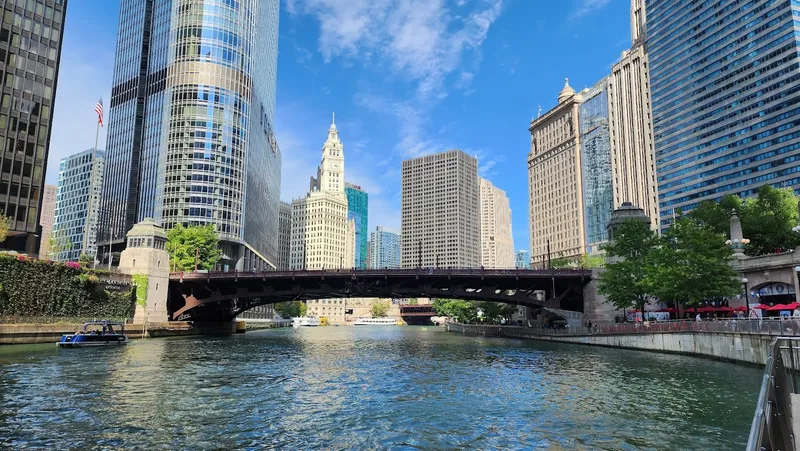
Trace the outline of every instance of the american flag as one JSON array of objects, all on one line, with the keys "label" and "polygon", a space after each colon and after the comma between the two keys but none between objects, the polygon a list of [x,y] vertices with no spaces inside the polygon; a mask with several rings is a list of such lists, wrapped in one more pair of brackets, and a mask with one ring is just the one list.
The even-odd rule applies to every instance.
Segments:
[{"label": "american flag", "polygon": [[104,114],[102,96],[95,107],[95,112],[97,113],[98,117],[98,122],[101,127],[103,127],[103,112]]}]

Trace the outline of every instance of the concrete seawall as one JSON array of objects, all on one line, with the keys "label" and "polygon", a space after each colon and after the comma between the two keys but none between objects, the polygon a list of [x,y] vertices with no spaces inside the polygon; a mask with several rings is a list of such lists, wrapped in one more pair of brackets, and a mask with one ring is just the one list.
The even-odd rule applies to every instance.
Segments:
[{"label": "concrete seawall", "polygon": [[[82,329],[84,324],[0,324],[0,345],[17,344],[55,343],[65,334],[70,334]],[[144,337],[159,337],[193,335],[200,335],[207,332],[188,323],[182,322],[172,322],[168,323],[149,323],[145,334],[143,324],[126,324],[125,333],[129,339],[136,339]]]},{"label": "concrete seawall", "polygon": [[730,361],[762,365],[766,364],[773,336],[767,335],[724,333],[692,332],[656,333],[568,336],[541,335],[533,332],[523,332],[517,327],[469,325],[447,323],[447,331],[476,335],[499,337],[519,338],[618,348],[691,355]]}]

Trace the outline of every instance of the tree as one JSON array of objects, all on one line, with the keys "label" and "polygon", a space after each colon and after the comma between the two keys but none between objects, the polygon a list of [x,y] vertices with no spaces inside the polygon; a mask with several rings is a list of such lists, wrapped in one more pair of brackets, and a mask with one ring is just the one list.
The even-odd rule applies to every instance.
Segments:
[{"label": "tree", "polygon": [[0,242],[4,242],[7,237],[10,223],[10,217],[4,216],[0,216]]},{"label": "tree", "polygon": [[83,268],[88,268],[92,266],[93,262],[93,261],[92,257],[84,253],[82,253],[79,257],[78,261]]},{"label": "tree", "polygon": [[681,302],[687,305],[696,305],[703,301],[719,297],[732,296],[741,292],[741,286],[737,274],[728,263],[733,251],[725,244],[725,236],[715,231],[710,227],[693,218],[683,217],[672,224],[659,241],[659,245],[653,248],[647,266],[647,283],[651,294],[666,302]]},{"label": "tree", "polygon": [[650,288],[648,284],[649,255],[651,251],[658,242],[658,237],[650,228],[649,224],[634,218],[621,223],[614,233],[614,239],[602,247],[611,262],[606,264],[605,270],[600,276],[598,283],[598,290],[618,309],[627,309],[635,307],[643,311],[645,305],[650,298]]},{"label": "tree", "polygon": [[69,251],[73,249],[74,245],[72,242],[65,229],[54,230],[49,239],[49,257],[53,259],[57,259],[60,253]]},{"label": "tree", "polygon": [[579,259],[571,258],[556,258],[551,261],[551,267],[557,269],[581,268],[586,269],[599,268],[605,266],[605,258],[601,255],[594,255],[582,254]]},{"label": "tree", "polygon": [[275,304],[274,309],[281,317],[286,319],[290,318],[299,317],[305,316],[306,310],[306,303],[299,301],[289,301]]},{"label": "tree", "polygon": [[800,243],[800,236],[791,229],[798,224],[798,200],[791,188],[774,188],[770,186],[763,186],[758,191],[757,197],[751,197],[743,200],[733,195],[726,196],[718,202],[704,201],[687,215],[698,220],[715,232],[729,236],[731,212],[736,211],[741,221],[743,234],[750,242],[745,249],[746,255],[759,255],[773,253],[779,250],[795,249]]},{"label": "tree", "polygon": [[504,303],[484,301],[485,302],[478,302],[477,307],[482,311],[483,315],[482,317],[483,321],[491,323],[499,323],[504,319],[508,320],[516,311],[516,306]]},{"label": "tree", "polygon": [[386,317],[389,309],[390,305],[388,301],[378,300],[374,300],[371,304],[371,313],[373,318]]},{"label": "tree", "polygon": [[462,323],[472,323],[476,321],[478,317],[477,313],[478,309],[477,305],[473,302],[456,299],[446,299],[438,298],[433,301],[433,307],[437,314],[437,315],[452,318],[456,321]]},{"label": "tree", "polygon": [[183,227],[182,223],[168,231],[166,249],[170,256],[170,262],[174,271],[190,271],[194,269],[197,257],[197,268],[201,270],[210,270],[214,269],[221,255],[218,245],[219,239],[213,225]]}]

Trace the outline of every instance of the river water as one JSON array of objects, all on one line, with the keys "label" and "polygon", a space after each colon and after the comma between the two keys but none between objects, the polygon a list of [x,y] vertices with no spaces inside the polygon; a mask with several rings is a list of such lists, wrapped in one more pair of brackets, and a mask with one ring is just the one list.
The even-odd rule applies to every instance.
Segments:
[{"label": "river water", "polygon": [[196,337],[136,340],[124,348],[56,349],[55,345],[0,347],[0,449],[396,449],[709,450],[744,449],[759,389],[761,369],[689,357],[517,340],[468,337],[431,327],[327,327],[260,331],[228,337]]}]

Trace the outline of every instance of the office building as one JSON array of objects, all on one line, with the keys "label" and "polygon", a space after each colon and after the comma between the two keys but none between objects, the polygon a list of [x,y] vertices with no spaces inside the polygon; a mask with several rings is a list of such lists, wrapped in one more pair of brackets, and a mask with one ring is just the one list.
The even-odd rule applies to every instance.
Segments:
[{"label": "office building", "polygon": [[481,248],[481,264],[484,268],[499,269],[510,269],[515,267],[514,242],[513,244],[510,204],[505,192],[495,186],[488,180],[480,178],[480,222],[481,234],[480,238]]},{"label": "office building", "polygon": [[784,0],[738,1],[726,0],[688,5],[678,0],[650,0],[646,2],[645,37],[647,45],[661,227],[668,226],[678,209],[689,211],[705,200],[716,200],[726,195],[751,196],[763,185],[800,189],[800,50],[796,28],[798,5],[796,1]]},{"label": "office building", "polygon": [[67,0],[44,0],[27,2],[7,0],[1,3],[3,21],[0,30],[0,61],[4,62],[3,71],[2,101],[0,101],[0,141],[4,149],[0,174],[0,214],[9,218],[9,229],[3,248],[35,256],[39,250],[40,214],[46,165],[49,153],[49,143],[61,52]]},{"label": "office building", "polygon": [[99,210],[105,158],[104,151],[90,149],[62,159],[60,164],[53,229],[54,243],[58,249],[52,249],[55,261],[77,261],[82,253],[95,258],[97,249],[96,242]]},{"label": "office building", "polygon": [[349,236],[355,229],[348,225],[347,213],[348,209],[344,178],[344,152],[334,120],[329,129],[328,137],[323,145],[321,162],[318,168],[316,177],[311,176],[309,192],[306,197],[293,200],[292,206],[290,253],[290,269],[333,269],[344,268],[351,264],[350,255],[354,255],[354,250],[348,248]]},{"label": "office building", "polygon": [[608,241],[607,224],[614,209],[612,178],[612,164],[609,127],[609,109],[607,85],[608,79],[604,78],[593,87],[581,93],[582,101],[579,112],[580,126],[581,163],[584,225],[585,231],[586,252],[590,254],[599,254],[601,245]]},{"label": "office building", "polygon": [[516,269],[530,269],[530,262],[529,255],[527,250],[518,250],[515,255],[515,265]]},{"label": "office building", "polygon": [[582,98],[569,86],[568,79],[558,97],[558,103],[554,108],[532,120],[529,129],[531,136],[531,151],[528,156],[528,169],[529,179],[531,259],[534,265],[546,258],[576,258],[585,253],[584,216],[582,192],[581,149],[579,126],[579,109]]},{"label": "office building", "polygon": [[383,226],[377,226],[370,236],[369,246],[369,263],[368,267],[371,269],[385,269],[400,268],[401,261],[400,256],[400,235]]},{"label": "office building", "polygon": [[348,183],[345,183],[345,192],[348,204],[348,219],[355,221],[355,268],[362,269],[366,269],[367,265],[368,233],[368,195],[360,186]]},{"label": "office building", "polygon": [[347,219],[346,240],[344,263],[340,268],[348,269],[352,269],[356,267],[356,249],[357,245],[356,242],[356,224],[354,219]]},{"label": "office building", "polygon": [[279,231],[278,248],[277,269],[282,270],[289,269],[290,253],[292,209],[291,204],[282,201],[279,206]]},{"label": "office building", "polygon": [[44,187],[42,205],[40,217],[41,233],[40,245],[38,254],[40,259],[50,258],[50,239],[52,235],[56,203],[57,186],[46,184]]},{"label": "office building", "polygon": [[122,0],[108,121],[107,160],[99,239],[102,246],[117,251],[123,247],[125,234],[136,222],[150,216],[168,229],[176,225],[213,225],[219,235],[222,254],[219,269],[247,270],[274,267],[278,251],[278,237],[281,154],[273,132],[277,65],[279,0],[245,0],[217,2],[154,0]]},{"label": "office building", "polygon": [[401,264],[402,268],[431,267],[458,268],[477,268],[481,265],[480,228],[480,209],[478,171],[478,160],[459,150],[452,150],[402,161],[401,232]]}]

